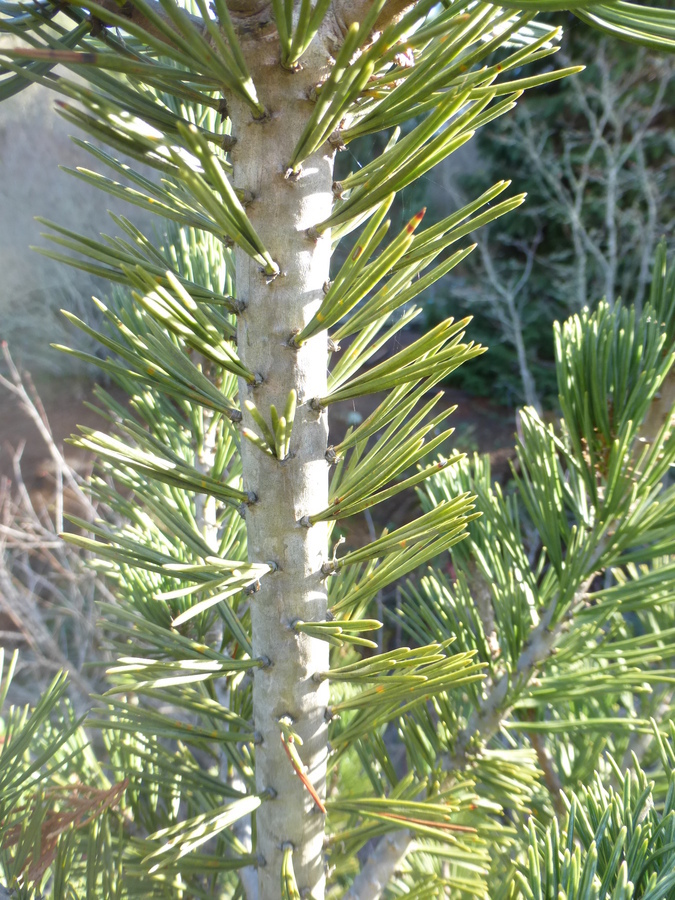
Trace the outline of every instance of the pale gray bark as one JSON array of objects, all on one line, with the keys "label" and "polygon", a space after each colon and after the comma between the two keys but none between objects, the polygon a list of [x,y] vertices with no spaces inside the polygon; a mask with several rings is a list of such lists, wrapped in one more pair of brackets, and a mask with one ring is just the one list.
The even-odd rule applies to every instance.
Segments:
[{"label": "pale gray bark", "polygon": [[[195,521],[204,538],[214,555],[217,555],[221,536],[219,532],[216,497],[197,494],[195,501]],[[215,463],[217,447],[215,430],[212,426],[213,415],[209,410],[201,409],[203,442],[198,449],[195,464],[197,469],[207,475],[211,474]],[[230,765],[230,759],[222,746],[219,751],[219,765],[221,781],[229,783],[230,787],[245,794],[246,786],[239,772]],[[239,870],[239,876],[246,900],[258,900],[258,883],[257,872],[252,865]],[[246,816],[233,824],[233,832],[246,852],[251,853],[253,845],[251,816]],[[228,680],[222,679],[214,681],[215,693],[218,700],[224,708],[230,708],[230,690]],[[222,642],[223,623],[220,619],[215,627],[211,642],[216,646],[220,646]]]},{"label": "pale gray bark", "polygon": [[235,186],[250,191],[255,199],[247,209],[248,216],[281,271],[275,279],[264,275],[258,264],[240,252],[236,260],[237,295],[247,305],[238,322],[238,350],[244,364],[263,379],[255,389],[240,383],[244,424],[256,430],[242,403],[251,399],[268,421],[271,403],[282,413],[290,389],[298,392],[298,407],[292,434],[290,458],[281,462],[242,439],[243,487],[258,497],[246,510],[249,560],[275,563],[277,569],[264,578],[259,591],[251,596],[253,656],[269,659],[269,665],[255,672],[253,696],[255,726],[259,742],[256,748],[256,788],[273,794],[257,814],[257,850],[265,862],[259,866],[259,900],[279,900],[282,846],[290,842],[295,849],[293,863],[300,891],[307,890],[317,900],[324,896],[325,880],[323,857],[324,817],[291,765],[282,744],[279,719],[287,715],[304,743],[297,747],[308,778],[320,796],[325,795],[328,685],[314,682],[312,675],[328,668],[328,644],[294,632],[291,625],[298,618],[310,621],[326,619],[327,593],[320,569],[327,556],[327,525],[304,528],[297,523],[303,516],[328,505],[327,416],[309,406],[311,398],[326,392],[327,345],[325,333],[310,340],[298,350],[288,346],[288,338],[311,318],[322,298],[322,288],[329,275],[330,237],[311,242],[305,231],[329,215],[332,203],[333,155],[323,150],[306,160],[298,179],[284,178],[288,162],[309,112],[308,91],[320,78],[328,58],[317,49],[310,50],[296,75],[279,66],[278,46],[273,34],[268,44],[263,37],[242,43],[258,94],[269,115],[262,121],[253,121],[249,110],[236,101],[230,105],[237,144],[233,156]]},{"label": "pale gray bark", "polygon": [[[492,688],[480,708],[473,712],[465,729],[458,735],[454,755],[449,759],[448,768],[452,771],[464,768],[474,740],[479,739],[483,745],[496,734],[512,705],[511,695],[516,685],[521,692],[525,688],[539,667],[549,658],[561,634],[570,623],[574,612],[583,604],[595,574],[586,579],[576,591],[566,615],[553,624],[561,601],[560,595],[556,593],[543,613],[539,622],[530,634],[520,655],[514,673],[505,672]],[[603,542],[594,554],[594,559],[598,559],[604,546]]]},{"label": "pale gray bark", "polygon": [[364,865],[361,871],[354,881],[349,892],[345,896],[344,900],[379,900],[383,892],[394,876],[396,871],[409,851],[413,842],[413,835],[406,828],[387,835],[380,840]]},{"label": "pale gray bark", "polygon": [[[344,34],[353,22],[361,22],[372,6],[373,0],[334,0],[332,7],[332,12],[339,30]],[[391,22],[400,18],[403,13],[414,4],[411,0],[388,0],[378,17],[374,27],[374,31],[381,31]]]}]

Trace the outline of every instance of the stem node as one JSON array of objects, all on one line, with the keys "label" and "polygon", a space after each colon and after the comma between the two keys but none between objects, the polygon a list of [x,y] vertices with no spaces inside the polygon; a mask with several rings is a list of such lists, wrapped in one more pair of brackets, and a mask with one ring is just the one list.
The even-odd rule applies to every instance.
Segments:
[{"label": "stem node", "polygon": [[301,344],[297,343],[297,336],[301,330],[300,328],[294,328],[291,333],[287,341],[287,345],[292,349],[296,351],[300,349]]}]

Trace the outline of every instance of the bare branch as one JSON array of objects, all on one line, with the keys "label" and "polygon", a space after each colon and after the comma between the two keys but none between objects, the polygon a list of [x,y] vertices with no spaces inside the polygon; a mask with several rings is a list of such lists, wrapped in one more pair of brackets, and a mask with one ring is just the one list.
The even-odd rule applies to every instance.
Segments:
[{"label": "bare branch", "polygon": [[[46,676],[51,678],[58,669],[66,670],[76,691],[73,702],[80,711],[87,709],[96,687],[83,673],[83,665],[91,659],[95,630],[94,596],[105,589],[96,573],[90,570],[80,551],[73,549],[58,536],[63,524],[64,490],[68,490],[92,520],[98,513],[82,489],[80,476],[69,464],[56,444],[43,406],[33,386],[19,371],[4,344],[2,348],[10,378],[0,376],[0,384],[16,397],[44,440],[57,472],[53,513],[30,492],[23,478],[21,468],[22,444],[17,448],[13,458],[14,481],[5,480],[0,487],[0,612],[14,631],[14,640],[22,642],[27,648],[21,659],[22,670],[30,673],[31,692]],[[13,689],[20,692],[20,681]]]},{"label": "bare branch", "polygon": [[[94,634],[94,615],[93,596],[99,580],[87,568],[77,552],[59,540],[49,516],[36,512],[22,478],[19,465],[20,453],[15,454],[15,486],[18,491],[19,503],[12,501],[9,482],[5,482],[0,489],[0,613],[13,627],[16,640],[20,639],[32,652],[22,657],[23,667],[31,670],[31,691],[41,679],[41,671],[51,678],[56,670],[65,669],[78,693],[75,705],[82,710],[88,707],[90,695],[95,692],[95,687],[82,673],[82,666],[88,659]],[[59,637],[65,625],[74,638],[62,647]]]},{"label": "bare branch", "polygon": [[[10,380],[0,374],[0,385],[9,391],[19,400],[21,407],[35,425],[44,441],[58,473],[58,478],[65,478],[68,487],[72,490],[88,516],[93,519],[96,513],[95,508],[81,486],[81,481],[74,470],[67,463],[63,455],[55,443],[44,408],[32,385],[30,393],[26,386],[25,381],[15,364],[8,349],[7,344],[3,341],[2,348],[2,353],[10,374]],[[62,521],[57,529],[62,531]]]}]

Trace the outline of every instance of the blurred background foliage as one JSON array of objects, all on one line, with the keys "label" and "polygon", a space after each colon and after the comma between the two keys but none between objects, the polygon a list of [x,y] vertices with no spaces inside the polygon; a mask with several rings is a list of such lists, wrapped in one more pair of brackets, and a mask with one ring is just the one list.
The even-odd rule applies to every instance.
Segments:
[{"label": "blurred background foliage", "polygon": [[529,194],[518,215],[504,218],[497,228],[483,229],[476,251],[459,270],[437,286],[426,307],[429,324],[440,320],[451,311],[458,316],[473,314],[472,336],[491,349],[479,366],[465,367],[454,376],[454,382],[472,394],[492,396],[508,406],[523,402],[547,408],[557,405],[551,324],[605,297],[611,306],[620,297],[630,298],[640,310],[651,280],[650,263],[656,242],[664,235],[671,247],[675,223],[674,122],[675,110],[675,60],[606,37],[600,40],[572,18],[557,16],[555,20],[565,26],[561,52],[543,65],[565,66],[571,58],[586,65],[586,71],[523,96],[513,115],[494,121],[477,136],[478,156],[457,172],[449,162],[434,172],[434,183],[426,183],[430,203],[441,204],[469,196],[500,173],[509,172],[515,188]]}]

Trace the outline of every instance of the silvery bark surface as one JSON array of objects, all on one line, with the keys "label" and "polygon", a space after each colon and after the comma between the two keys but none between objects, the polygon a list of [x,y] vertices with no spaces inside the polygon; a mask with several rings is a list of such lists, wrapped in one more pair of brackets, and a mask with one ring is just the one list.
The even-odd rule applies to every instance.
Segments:
[{"label": "silvery bark surface", "polygon": [[236,257],[237,295],[247,305],[238,322],[238,350],[243,363],[263,379],[256,388],[240,383],[243,424],[257,431],[243,403],[251,399],[268,422],[271,403],[281,415],[291,388],[299,395],[288,460],[278,461],[244,439],[242,443],[243,487],[258,497],[245,511],[249,560],[276,564],[277,569],[263,579],[259,591],[250,596],[253,656],[267,658],[271,665],[255,671],[253,697],[256,735],[256,790],[275,793],[257,813],[257,850],[265,862],[259,866],[259,900],[279,900],[282,848],[289,843],[295,848],[293,863],[300,891],[308,889],[316,900],[324,897],[325,881],[323,856],[324,818],[291,765],[282,744],[279,719],[288,715],[303,742],[298,748],[308,778],[321,796],[325,795],[328,685],[314,681],[312,675],[328,668],[328,644],[292,631],[295,619],[314,621],[326,619],[327,593],[321,567],[328,553],[327,527],[323,523],[306,529],[297,523],[303,516],[326,507],[328,499],[327,414],[310,408],[309,401],[326,390],[327,336],[323,333],[296,350],[287,345],[290,335],[307,323],[319,305],[329,273],[330,237],[311,242],[305,231],[331,214],[333,154],[327,148],[305,161],[299,179],[284,178],[291,153],[311,110],[306,94],[319,81],[328,56],[312,47],[297,74],[281,69],[276,35],[271,31],[269,42],[259,35],[242,43],[258,94],[269,114],[264,121],[254,121],[244,105],[233,102],[230,109],[237,143],[232,155],[235,185],[253,193],[247,215],[281,271],[274,280],[264,275],[257,263],[241,252]]}]

